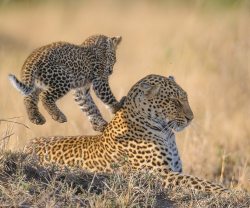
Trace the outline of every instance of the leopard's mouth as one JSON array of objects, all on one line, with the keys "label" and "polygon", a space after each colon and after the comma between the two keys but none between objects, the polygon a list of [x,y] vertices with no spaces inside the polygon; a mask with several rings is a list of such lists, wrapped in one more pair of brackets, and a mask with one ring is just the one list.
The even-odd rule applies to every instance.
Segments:
[{"label": "leopard's mouth", "polygon": [[182,131],[184,128],[188,126],[190,122],[184,122],[180,120],[175,119],[171,120],[165,119],[166,120],[162,120],[158,118],[155,118],[153,119],[157,125],[153,127],[156,129],[160,131],[169,132],[169,133],[178,132]]},{"label": "leopard's mouth", "polygon": [[167,124],[168,128],[176,132],[180,132],[181,131],[188,126],[190,122],[185,122],[175,119],[174,120],[168,121]]}]

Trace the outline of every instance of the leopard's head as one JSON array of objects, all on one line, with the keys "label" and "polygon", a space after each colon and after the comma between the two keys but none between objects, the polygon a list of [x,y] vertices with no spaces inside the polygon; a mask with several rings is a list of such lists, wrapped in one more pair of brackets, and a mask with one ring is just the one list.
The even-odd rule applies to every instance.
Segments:
[{"label": "leopard's head", "polygon": [[135,115],[139,115],[143,117],[156,122],[176,131],[180,131],[189,125],[193,118],[193,113],[189,105],[187,93],[177,84],[173,77],[165,77],[157,75],[148,75],[133,86],[129,92],[126,100],[124,106],[126,108]]}]

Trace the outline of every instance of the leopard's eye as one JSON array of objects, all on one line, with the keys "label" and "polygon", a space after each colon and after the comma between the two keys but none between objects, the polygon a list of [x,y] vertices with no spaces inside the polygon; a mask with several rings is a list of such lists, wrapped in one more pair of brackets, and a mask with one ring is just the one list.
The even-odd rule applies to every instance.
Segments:
[{"label": "leopard's eye", "polygon": [[182,106],[182,103],[179,99],[175,98],[170,98],[171,100],[179,106]]}]

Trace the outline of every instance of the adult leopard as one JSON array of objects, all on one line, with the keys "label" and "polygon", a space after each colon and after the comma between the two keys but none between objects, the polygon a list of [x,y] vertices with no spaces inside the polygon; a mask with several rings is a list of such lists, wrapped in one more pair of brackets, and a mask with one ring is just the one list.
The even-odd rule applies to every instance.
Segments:
[{"label": "adult leopard", "polygon": [[202,190],[207,192],[220,193],[227,190],[221,186],[196,177],[182,174],[182,165],[176,144],[174,131],[180,131],[187,127],[193,118],[193,113],[189,105],[187,94],[175,81],[173,77],[167,77],[156,75],[148,75],[133,86],[126,98],[124,105],[115,115],[102,134],[94,136],[65,136],[41,137],[33,139],[29,145],[25,148],[25,152],[29,154],[36,154],[43,165],[54,163],[60,166],[79,167],[92,172],[111,172],[116,163],[121,170],[126,167],[136,170],[145,168],[161,175],[162,179],[166,186],[184,186],[198,190]]},{"label": "adult leopard", "polygon": [[88,116],[94,130],[99,131],[103,131],[107,124],[94,102],[90,94],[90,88],[92,84],[96,94],[104,103],[110,107],[112,112],[115,113],[122,106],[124,99],[119,102],[116,100],[109,86],[108,79],[113,71],[113,67],[116,61],[116,49],[121,40],[121,36],[113,37],[109,37],[102,35],[93,35],[88,38],[80,45],[76,45],[63,42],[56,42],[36,49],[26,60],[21,71],[21,82],[14,75],[10,74],[9,78],[11,82],[21,93],[25,95],[24,101],[27,113],[30,121],[38,125],[43,125],[46,121],[43,115],[39,112],[38,103],[40,97],[45,108],[55,121],[62,123],[67,121],[66,117],[59,109],[56,105],[56,101],[70,91],[71,89],[75,90],[75,101],[79,104],[81,108]]}]

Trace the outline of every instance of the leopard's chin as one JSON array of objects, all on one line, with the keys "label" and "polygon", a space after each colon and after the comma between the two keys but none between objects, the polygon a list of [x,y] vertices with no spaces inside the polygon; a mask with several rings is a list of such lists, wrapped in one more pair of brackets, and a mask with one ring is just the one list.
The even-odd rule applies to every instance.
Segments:
[{"label": "leopard's chin", "polygon": [[179,132],[183,130],[188,126],[189,126],[190,122],[183,124],[179,126],[175,126],[173,129],[174,131]]},{"label": "leopard's chin", "polygon": [[180,132],[186,127],[179,126],[181,127],[177,127],[173,128],[173,131],[176,132]]},{"label": "leopard's chin", "polygon": [[185,123],[178,125],[177,126],[177,121],[173,120],[171,121],[169,121],[168,124],[169,128],[173,131],[175,132],[179,132],[185,129],[189,124],[190,123]]}]

